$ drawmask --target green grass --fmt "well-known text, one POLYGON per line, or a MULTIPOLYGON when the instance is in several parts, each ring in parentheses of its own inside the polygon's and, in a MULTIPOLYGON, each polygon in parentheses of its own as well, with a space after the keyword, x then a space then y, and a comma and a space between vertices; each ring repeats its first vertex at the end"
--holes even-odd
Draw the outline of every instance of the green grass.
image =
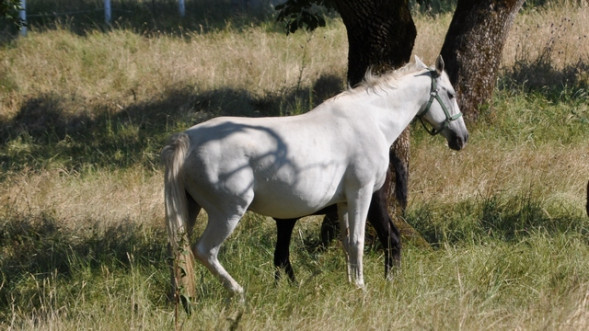
MULTIPOLYGON (((504 64, 493 99, 477 123, 468 123, 471 137, 465 151, 451 152, 440 137, 431 137, 417 124, 412 128, 410 200, 406 218, 429 243, 429 248, 404 240, 402 267, 391 282, 384 281, 382 252, 369 243, 365 260, 366 291, 360 291, 347 284, 344 259, 339 242, 324 250, 319 249, 320 217, 307 218, 296 226, 291 251, 298 282, 274 282, 272 259, 275 238, 273 221, 249 213, 221 249, 220 260, 246 289, 246 304, 242 306, 229 299, 221 284, 200 264, 196 269, 198 298, 193 315, 178 311, 170 298, 167 240, 164 222, 162 176, 158 152, 170 134, 211 117, 221 115, 259 116, 297 114, 343 89, 346 59, 345 29, 338 19, 329 20, 328 26, 313 33, 297 33, 286 37, 262 18, 248 25, 245 17, 212 23, 206 28, 175 29, 169 21, 159 23, 163 30, 141 31, 132 21, 109 29, 47 22, 31 27, 29 36, 0 45, 0 328, 5 329, 225 329, 478 329, 583 329, 589 326, 589 219, 584 211, 589 165, 589 112, 587 100, 589 50, 584 43, 573 49, 566 47, 579 36, 588 12, 586 7, 552 6, 520 14, 506 47, 504 64), (574 24, 561 24, 558 31, 549 31, 550 24, 568 16, 574 24)), ((415 50, 429 62, 437 52, 450 17, 415 14, 420 33, 415 50)), ((203 230, 204 216, 198 221, 196 234, 203 230)))
MULTIPOLYGON (((581 308, 581 323, 586 323, 586 313, 580 305, 588 288, 589 252, 587 237, 572 229, 567 231, 532 229, 517 234, 508 241, 494 235, 479 234, 477 239, 441 240, 438 248, 425 250, 409 246, 404 250, 402 271, 397 273, 393 282, 389 283, 382 278, 381 258, 378 252, 368 253, 366 267, 368 287, 365 292, 353 289, 344 280, 344 260, 337 248, 310 257, 297 239, 293 247, 299 283, 291 285, 285 282, 274 285, 271 263, 272 229, 268 222, 257 217, 244 221, 222 252, 223 262, 246 287, 246 303, 244 307, 228 301, 222 286, 202 267, 197 271, 199 299, 192 316, 181 314, 179 320, 188 328, 228 328, 237 315, 243 313, 238 325, 244 329, 267 327, 274 329, 292 328, 313 329, 327 326, 346 329, 361 327, 388 329, 395 327, 455 329, 461 327, 472 329, 565 327, 567 321, 581 308), (300 263, 301 259, 311 259, 312 263, 300 263)), ((51 219, 41 219, 33 221, 16 220, 3 227, 4 240, 18 241, 22 244, 21 260, 3 273, 8 276, 3 289, 3 320, 16 328, 30 328, 41 325, 67 329, 100 323, 100 329, 139 328, 156 329, 173 327, 173 307, 167 299, 167 272, 164 233, 144 228, 112 228, 105 231, 92 231, 84 237, 56 229, 51 219), (27 230, 9 228, 26 226, 27 230)), ((464 232, 464 229, 449 228, 448 232, 464 232)))

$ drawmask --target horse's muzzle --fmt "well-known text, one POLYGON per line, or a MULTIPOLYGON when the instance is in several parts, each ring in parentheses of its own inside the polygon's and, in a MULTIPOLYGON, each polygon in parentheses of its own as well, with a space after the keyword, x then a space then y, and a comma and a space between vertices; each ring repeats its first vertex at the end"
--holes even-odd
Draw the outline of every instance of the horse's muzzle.
POLYGON ((454 150, 459 150, 463 149, 466 145, 468 140, 469 135, 470 134, 466 133, 460 135, 453 132, 452 131, 451 136, 449 139, 447 139, 449 147, 454 150))

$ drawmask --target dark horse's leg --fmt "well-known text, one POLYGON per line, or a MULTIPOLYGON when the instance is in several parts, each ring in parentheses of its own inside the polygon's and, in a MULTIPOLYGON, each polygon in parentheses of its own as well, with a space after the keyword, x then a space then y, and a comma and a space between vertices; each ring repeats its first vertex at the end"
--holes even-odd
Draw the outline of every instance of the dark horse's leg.
POLYGON ((333 205, 325 209, 327 210, 324 219, 321 225, 321 239, 324 249, 337 237, 339 226, 337 206, 333 205))
POLYGON ((401 240, 399 231, 390 217, 387 210, 385 191, 382 188, 373 194, 371 204, 368 213, 368 220, 375 229, 385 253, 385 269, 384 273, 386 278, 390 278, 390 271, 393 266, 399 267, 401 259, 401 240))
POLYGON ((291 265, 289 257, 289 247, 294 226, 298 219, 275 219, 277 231, 277 240, 274 253, 275 277, 276 281, 280 280, 281 276, 280 269, 283 269, 288 276, 291 282, 295 281, 294 272, 291 265))
MULTIPOLYGON (((276 269, 275 274, 275 280, 278 281, 281 277, 280 269, 283 269, 289 277, 290 281, 294 282, 295 280, 294 272, 289 259, 289 250, 293 229, 295 224, 298 219, 280 219, 274 218, 277 230, 277 240, 274 255, 274 265, 276 269)), ((337 214, 337 209, 336 205, 332 205, 316 212, 314 215, 330 214, 334 212, 337 214)))

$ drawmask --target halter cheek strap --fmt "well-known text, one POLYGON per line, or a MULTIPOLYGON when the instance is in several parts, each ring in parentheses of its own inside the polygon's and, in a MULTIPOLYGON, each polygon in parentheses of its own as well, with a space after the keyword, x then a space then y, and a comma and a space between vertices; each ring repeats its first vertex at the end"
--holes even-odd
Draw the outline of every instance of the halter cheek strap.
POLYGON ((449 115, 451 114, 439 95, 439 91, 437 87, 436 78, 440 76, 435 72, 437 71, 431 70, 431 87, 430 98, 423 111, 417 115, 425 130, 431 135, 437 135, 447 127, 453 121, 458 120, 462 115, 461 111, 454 115, 449 115), (446 118, 439 129, 434 128, 430 129, 426 126, 423 120, 423 116, 429 112, 434 101, 434 100, 438 101, 444 113, 446 118))

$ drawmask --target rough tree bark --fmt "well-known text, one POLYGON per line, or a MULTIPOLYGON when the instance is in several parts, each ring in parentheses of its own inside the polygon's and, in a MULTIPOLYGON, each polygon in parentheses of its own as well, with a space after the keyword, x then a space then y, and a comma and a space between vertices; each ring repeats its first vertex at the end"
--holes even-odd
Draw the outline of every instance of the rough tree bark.
POLYGON ((444 59, 450 79, 457 92, 459 105, 466 118, 472 121, 476 121, 479 115, 480 106, 488 103, 492 96, 503 49, 507 36, 516 15, 523 4, 524 0, 458 0, 456 10, 446 36, 441 53, 444 59))
POLYGON ((371 68, 374 72, 379 73, 400 67, 409 61, 417 32, 408 5, 408 0, 394 1, 368 1, 336 0, 335 5, 343 20, 347 32, 349 48, 348 59, 348 81, 353 85, 361 82, 368 68, 371 68))

